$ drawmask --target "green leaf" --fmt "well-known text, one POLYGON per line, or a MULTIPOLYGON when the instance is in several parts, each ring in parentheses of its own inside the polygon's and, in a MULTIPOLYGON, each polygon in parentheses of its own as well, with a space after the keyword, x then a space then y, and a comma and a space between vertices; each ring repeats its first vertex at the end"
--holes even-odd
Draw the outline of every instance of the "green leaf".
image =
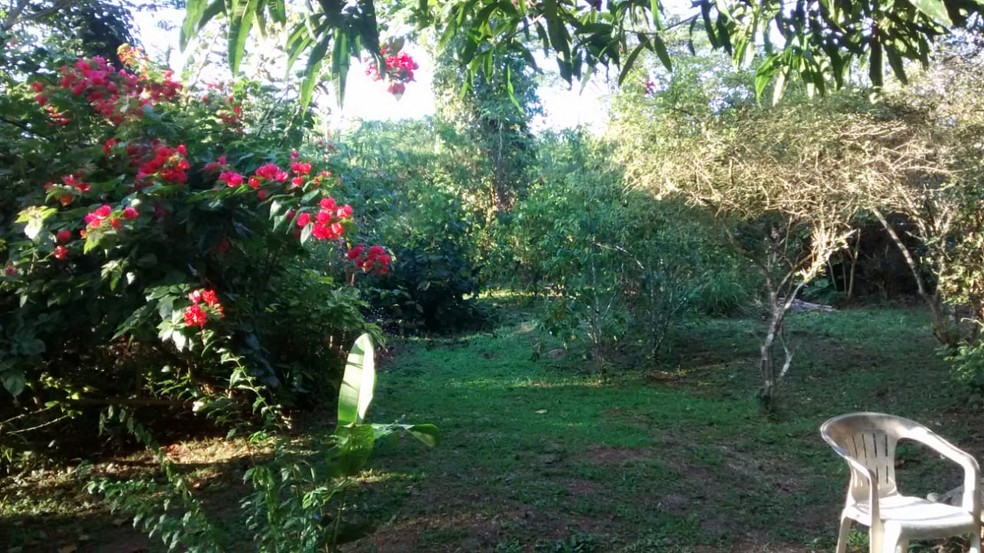
POLYGON ((789 68, 784 68, 779 71, 774 84, 772 101, 773 105, 778 104, 784 94, 788 76, 789 68))
POLYGON ((186 49, 191 37, 195 35, 205 11, 206 5, 206 0, 187 0, 186 7, 185 18, 183 22, 179 38, 179 45, 182 52, 186 49))
POLYGON ((336 91, 339 105, 343 105, 344 101, 345 84, 351 61, 349 49, 349 36, 345 33, 338 33, 332 50, 331 69, 331 76, 336 86, 336 91))
POLYGON ((356 340, 348 357, 342 383, 339 390, 338 405, 338 426, 361 423, 372 400, 375 383, 374 352, 371 339, 368 334, 363 334, 356 340))
POLYGON ((310 103, 312 96, 314 87, 320 77, 321 67, 329 46, 334 35, 326 30, 326 33, 310 52, 304 78, 302 82, 300 93, 300 97, 302 109, 306 109, 310 103))
POLYGON ((373 450, 375 439, 375 433, 372 425, 352 424, 347 426, 339 427, 334 434, 338 441, 338 445, 330 451, 329 470, 334 476, 355 476, 363 469, 373 450))
POLYGON ((641 41, 632 51, 626 59, 620 72, 618 79, 618 85, 621 86, 627 77, 635 61, 646 46, 641 41))
POLYGON ((886 48, 885 52, 893 72, 902 84, 909 84, 905 73, 904 62, 898 51, 894 48, 886 48))
POLYGON ((170 335, 170 338, 179 352, 183 351, 186 347, 188 342, 187 338, 183 333, 178 330, 173 330, 170 335))
POLYGON ((2 381, 4 387, 11 395, 16 397, 23 392, 25 385, 25 377, 22 371, 18 369, 9 369, 0 374, 0 381, 2 381))
POLYGON ((228 33, 229 45, 228 57, 231 70, 233 75, 238 75, 240 66, 244 53, 246 41, 256 16, 257 4, 257 0, 248 0, 247 4, 242 9, 241 14, 237 14, 234 10, 230 12, 230 25, 228 33))
POLYGON ((270 11, 275 22, 282 24, 286 23, 287 19, 286 8, 284 0, 271 0, 270 11))
POLYGON ((882 47, 877 38, 873 38, 871 42, 871 50, 869 56, 869 78, 874 88, 881 88, 883 84, 884 67, 883 66, 883 52, 882 47))
POLYGON ((432 424, 419 424, 415 425, 411 425, 406 428, 407 432, 429 447, 436 447, 440 441, 440 436, 438 428, 432 424))
POLYGON ((652 16, 653 25, 656 30, 660 30, 663 29, 663 24, 661 18, 661 7, 660 0, 650 0, 650 9, 652 16))
POLYGON ((557 55, 558 67, 562 77, 567 83, 571 83, 573 74, 573 66, 571 56, 569 35, 563 22, 559 17, 556 0, 543 0, 543 13, 547 26, 547 34, 551 44, 557 55))
POLYGON ((652 38, 652 48, 659 58, 664 67, 669 71, 672 71, 672 62, 665 43, 659 35, 654 35, 652 38))
POLYGON ((58 210, 48 207, 32 206, 20 211, 15 222, 22 223, 26 223, 24 231, 28 238, 33 241, 40 235, 44 228, 44 223, 46 219, 55 214, 58 210))
POLYGON ((760 102, 764 91, 775 75, 780 54, 773 54, 766 59, 756 70, 755 79, 755 87, 756 97, 760 102))
POLYGON ((300 238, 299 240, 301 244, 305 244, 311 237, 313 233, 314 225, 312 224, 308 224, 302 229, 300 238))
POLYGON ((948 28, 952 26, 953 22, 950 18, 943 0, 910 0, 913 5, 920 11, 931 18, 940 25, 948 28))

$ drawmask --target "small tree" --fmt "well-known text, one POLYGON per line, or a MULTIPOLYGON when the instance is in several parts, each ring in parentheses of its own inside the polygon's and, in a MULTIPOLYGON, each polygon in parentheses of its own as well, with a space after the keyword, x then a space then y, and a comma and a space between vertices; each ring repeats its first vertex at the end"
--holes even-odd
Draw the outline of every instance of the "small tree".
POLYGON ((772 405, 777 385, 790 370, 793 354, 784 336, 785 318, 804 285, 823 272, 830 256, 844 246, 852 232, 850 224, 868 187, 907 180, 924 169, 929 149, 903 123, 884 121, 858 97, 840 96, 821 102, 800 101, 769 110, 749 105, 732 85, 706 93, 704 71, 684 71, 653 96, 639 95, 622 100, 622 115, 613 129, 625 139, 619 154, 631 183, 660 196, 681 195, 692 203, 710 207, 733 247, 757 268, 764 282, 764 298, 769 321, 760 345, 761 399, 766 406, 772 405), (777 347, 782 346, 782 362, 777 361, 777 347))
POLYGON ((974 40, 964 40, 943 51, 936 65, 916 78, 911 89, 889 94, 887 107, 895 118, 905 121, 913 133, 922 133, 932 144, 930 163, 923 177, 885 182, 887 186, 873 187, 868 191, 872 210, 902 254, 932 315, 934 336, 938 342, 948 347, 977 342, 984 313, 984 274, 981 269, 984 252, 984 220, 981 216, 981 184, 984 173, 980 144, 984 131, 984 85, 979 69, 984 53, 974 40), (903 238, 906 233, 917 240, 918 250, 908 246, 903 238))

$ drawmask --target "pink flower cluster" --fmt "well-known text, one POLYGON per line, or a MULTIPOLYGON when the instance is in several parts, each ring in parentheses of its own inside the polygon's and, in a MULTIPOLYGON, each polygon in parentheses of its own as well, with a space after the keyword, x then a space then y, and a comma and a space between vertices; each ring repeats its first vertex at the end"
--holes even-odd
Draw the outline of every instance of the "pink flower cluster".
POLYGON ((183 144, 176 147, 171 147, 161 144, 152 144, 154 156, 140 164, 136 176, 137 182, 142 182, 151 177, 156 176, 167 182, 178 184, 183 184, 188 180, 187 171, 191 166, 186 158, 187 150, 183 144))
POLYGON ((63 244, 68 244, 72 239, 72 231, 63 228, 56 233, 56 240, 57 244, 54 249, 53 254, 54 259, 63 260, 67 258, 70 250, 63 244))
POLYGON ((50 198, 56 199, 61 205, 67 206, 74 202, 75 196, 79 196, 89 191, 92 187, 83 181, 83 173, 80 171, 74 174, 61 176, 62 184, 48 183, 43 186, 50 198))
POLYGON ((131 206, 127 206, 120 213, 116 214, 110 205, 104 204, 84 217, 86 228, 82 233, 102 228, 106 225, 114 229, 119 229, 123 220, 133 220, 139 217, 139 212, 131 206))
POLYGON ((355 266, 365 272, 370 272, 381 275, 389 272, 392 258, 383 246, 375 245, 371 246, 366 250, 365 245, 361 243, 348 251, 347 258, 353 262, 355 266))
POLYGON ((268 195, 268 190, 261 187, 265 184, 284 183, 289 182, 293 188, 302 188, 308 183, 314 188, 318 188, 324 180, 333 176, 329 171, 321 171, 315 177, 310 177, 312 166, 309 162, 297 161, 298 154, 294 151, 291 155, 290 173, 282 169, 276 164, 271 162, 260 166, 251 176, 247 177, 230 169, 225 156, 220 156, 216 161, 206 164, 205 172, 220 172, 217 179, 222 182, 228 187, 234 188, 246 184, 257 191, 260 200, 265 200, 268 195))
MULTIPOLYGON (((313 219, 312 236, 319 240, 333 240, 341 237, 345 231, 344 222, 351 218, 353 211, 351 206, 347 204, 339 207, 334 199, 330 197, 325 197, 319 203, 320 209, 313 219)), ((295 223, 302 230, 312 223, 312 217, 310 212, 303 212, 296 216, 295 223)))
POLYGON ((196 326, 200 328, 204 328, 210 315, 216 318, 220 319, 224 317, 224 311, 222 306, 218 300, 216 292, 210 289, 197 289, 189 293, 188 297, 192 304, 185 309, 183 315, 186 327, 191 327, 196 326))
POLYGON ((385 78, 390 81, 388 92, 393 95, 399 97, 405 92, 406 87, 405 83, 414 81, 414 71, 419 68, 418 63, 408 54, 404 52, 397 52, 387 56, 387 48, 382 48, 381 52, 385 57, 385 69, 382 73, 375 62, 371 63, 365 73, 376 81, 381 80, 385 78))
MULTIPOLYGON (((173 73, 169 70, 164 71, 162 80, 158 81, 147 70, 138 75, 122 69, 117 71, 104 58, 96 56, 92 58, 80 58, 71 66, 62 66, 59 71, 61 76, 58 87, 47 86, 41 81, 32 82, 31 86, 38 104, 46 107, 53 121, 60 124, 68 123, 68 118, 52 106, 48 106, 50 93, 58 88, 69 91, 72 95, 86 98, 95 111, 112 124, 117 125, 128 119, 140 118, 143 112, 142 108, 175 98, 181 88, 180 84, 173 80, 173 73)), ((122 45, 119 50, 122 61, 131 61, 142 54, 127 45, 122 45)))

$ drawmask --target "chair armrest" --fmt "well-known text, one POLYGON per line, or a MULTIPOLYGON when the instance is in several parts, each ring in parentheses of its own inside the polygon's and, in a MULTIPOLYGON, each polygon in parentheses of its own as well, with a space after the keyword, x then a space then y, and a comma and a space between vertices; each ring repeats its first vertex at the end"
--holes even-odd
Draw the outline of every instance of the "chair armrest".
POLYGON ((907 437, 919 442, 934 450, 944 457, 964 468, 964 487, 962 504, 963 508, 979 517, 981 512, 980 485, 980 466, 974 457, 927 429, 921 428, 910 433, 907 437))

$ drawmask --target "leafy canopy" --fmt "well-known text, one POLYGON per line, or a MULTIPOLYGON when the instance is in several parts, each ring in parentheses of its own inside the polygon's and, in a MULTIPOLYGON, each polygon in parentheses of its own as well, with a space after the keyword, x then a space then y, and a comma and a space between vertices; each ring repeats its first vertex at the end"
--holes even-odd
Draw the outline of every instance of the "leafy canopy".
MULTIPOLYGON (((765 58, 757 70, 757 90, 760 94, 772 80, 781 92, 790 77, 798 76, 811 88, 823 93, 830 82, 841 87, 854 61, 867 63, 872 85, 881 86, 886 62, 900 79, 905 80, 904 60, 928 61, 933 41, 954 29, 979 25, 982 0, 894 0, 890 2, 834 0, 694 0, 694 12, 681 18, 669 14, 662 0, 419 0, 416 5, 384 4, 392 14, 407 8, 418 29, 437 30, 442 48, 454 44, 458 59, 471 75, 494 73, 494 59, 506 53, 521 55, 532 68, 538 65, 531 52, 538 48, 554 55, 561 75, 569 83, 590 77, 598 68, 617 69, 622 82, 641 53, 650 50, 669 69, 673 65, 663 34, 673 27, 688 26, 691 35, 704 34, 714 48, 723 49, 738 63, 750 63, 758 47, 765 58)), ((379 23, 375 0, 319 0, 310 3, 301 20, 294 24, 287 43, 290 65, 303 55, 308 57, 301 92, 305 104, 327 61, 335 83, 344 83, 352 57, 359 57, 364 50, 380 59, 380 33, 386 25, 379 23)), ((189 0, 182 32, 182 47, 210 20, 222 16, 228 21, 228 55, 233 72, 238 70, 250 30, 288 22, 286 0, 189 0)))

